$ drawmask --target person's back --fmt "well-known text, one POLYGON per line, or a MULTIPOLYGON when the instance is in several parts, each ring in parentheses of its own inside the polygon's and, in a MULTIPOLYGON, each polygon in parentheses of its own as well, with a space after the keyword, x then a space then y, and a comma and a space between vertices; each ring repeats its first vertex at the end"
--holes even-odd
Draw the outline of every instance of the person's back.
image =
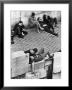
POLYGON ((18 24, 17 22, 14 26, 13 31, 15 31, 17 29, 18 25, 18 24))

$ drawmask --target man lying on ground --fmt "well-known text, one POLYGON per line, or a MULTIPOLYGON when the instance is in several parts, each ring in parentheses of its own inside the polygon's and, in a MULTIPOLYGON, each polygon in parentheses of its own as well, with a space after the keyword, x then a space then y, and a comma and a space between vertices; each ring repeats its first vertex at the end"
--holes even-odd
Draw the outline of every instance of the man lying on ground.
POLYGON ((30 65, 33 61, 34 60, 30 58, 33 58, 35 56, 38 50, 37 48, 33 48, 35 49, 31 49, 23 52, 25 53, 29 53, 29 63, 30 65))

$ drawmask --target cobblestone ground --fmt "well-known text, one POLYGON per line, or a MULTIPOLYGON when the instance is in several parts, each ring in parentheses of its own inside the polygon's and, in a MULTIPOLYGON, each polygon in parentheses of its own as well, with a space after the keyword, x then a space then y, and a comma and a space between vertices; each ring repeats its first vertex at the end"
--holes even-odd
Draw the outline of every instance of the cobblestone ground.
POLYGON ((51 34, 44 31, 40 31, 40 33, 37 33, 36 29, 32 28, 34 29, 27 29, 28 33, 28 35, 23 38, 18 38, 17 35, 14 39, 15 44, 12 44, 11 47, 11 51, 13 52, 23 50, 27 50, 33 48, 38 48, 39 51, 41 48, 44 48, 45 52, 46 52, 50 51, 48 52, 53 53, 61 49, 61 26, 60 22, 56 28, 55 26, 55 32, 57 32, 59 36, 57 37, 51 34))

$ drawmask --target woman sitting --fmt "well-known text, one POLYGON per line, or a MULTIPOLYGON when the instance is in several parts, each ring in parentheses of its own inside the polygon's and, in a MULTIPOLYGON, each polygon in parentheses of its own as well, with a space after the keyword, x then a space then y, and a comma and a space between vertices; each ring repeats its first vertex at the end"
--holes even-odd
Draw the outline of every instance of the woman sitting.
POLYGON ((23 52, 25 53, 29 53, 29 64, 32 64, 33 60, 34 59, 30 59, 35 56, 38 50, 37 48, 33 48, 35 49, 31 49, 23 52))

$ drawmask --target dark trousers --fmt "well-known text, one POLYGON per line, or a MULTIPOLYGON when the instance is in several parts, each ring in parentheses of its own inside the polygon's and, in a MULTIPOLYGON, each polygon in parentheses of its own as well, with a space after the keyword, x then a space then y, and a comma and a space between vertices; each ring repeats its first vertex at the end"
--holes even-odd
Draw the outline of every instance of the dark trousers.
POLYGON ((53 35, 57 36, 58 34, 53 31, 52 32, 48 26, 45 26, 44 29, 45 31, 53 35))

